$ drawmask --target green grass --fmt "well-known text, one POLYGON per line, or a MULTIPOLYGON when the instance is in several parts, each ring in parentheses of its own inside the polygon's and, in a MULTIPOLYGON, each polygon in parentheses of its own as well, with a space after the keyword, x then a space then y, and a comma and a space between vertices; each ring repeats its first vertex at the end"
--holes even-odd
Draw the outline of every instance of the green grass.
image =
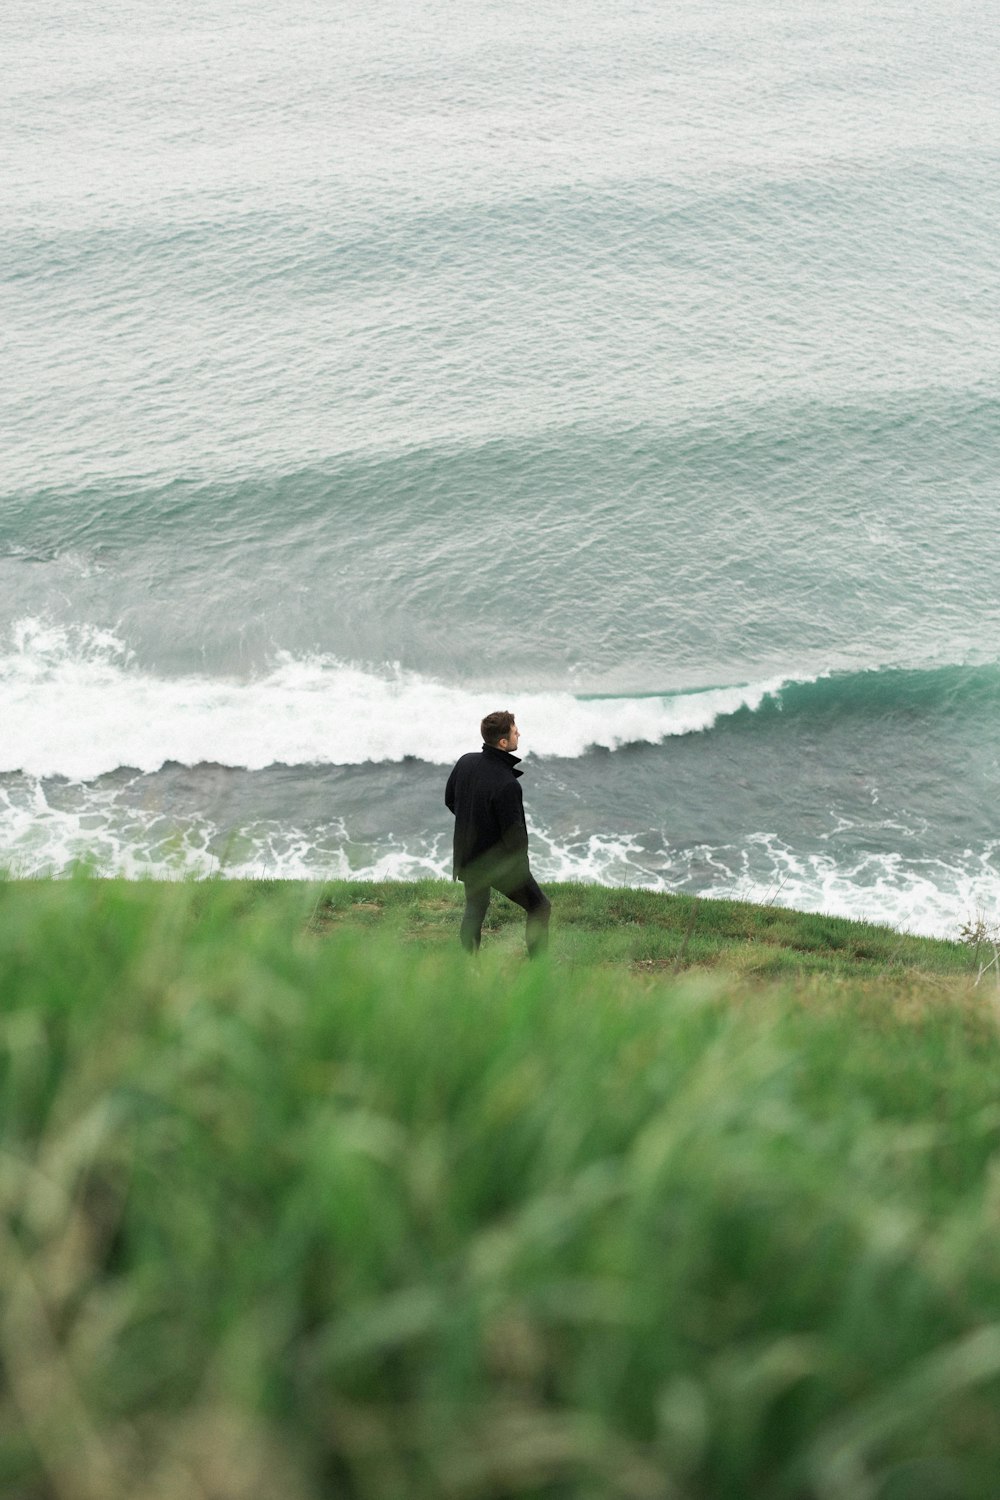
MULTIPOLYGON (((964 945, 910 936, 874 924, 790 911, 779 907, 583 885, 546 886, 555 904, 554 957, 560 962, 628 964, 646 970, 726 969, 729 973, 768 978, 815 974, 855 978, 901 976, 916 970, 929 977, 967 974, 971 955, 964 945)), ((454 942, 462 904, 462 886, 438 881, 412 882, 340 882, 317 892, 313 923, 321 930, 346 924, 368 927, 385 925, 409 939, 454 942)), ((512 951, 521 947, 524 913, 504 898, 494 894, 484 938, 512 951)), ((256 896, 266 899, 266 884, 256 896)))
POLYGON ((995 988, 979 985, 968 948, 771 908, 569 886, 555 888, 552 957, 544 964, 521 960, 523 914, 498 900, 477 966, 457 951, 458 892, 449 885, 133 884, 86 880, 0 883, 0 1492, 6 1500, 684 1500, 936 1500, 996 1496, 1000 1459, 1000 1055, 995 988))

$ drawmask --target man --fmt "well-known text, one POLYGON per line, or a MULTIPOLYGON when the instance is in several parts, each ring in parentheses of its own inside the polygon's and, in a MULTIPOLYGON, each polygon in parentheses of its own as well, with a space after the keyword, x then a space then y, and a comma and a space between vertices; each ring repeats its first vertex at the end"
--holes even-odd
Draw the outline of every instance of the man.
POLYGON ((531 875, 528 858, 528 839, 519 779, 522 775, 516 753, 520 735, 511 712, 499 711, 488 714, 481 723, 483 750, 462 755, 450 774, 445 791, 445 804, 455 816, 454 845, 454 878, 464 881, 466 903, 460 931, 460 943, 470 954, 479 950, 482 927, 493 888, 523 908, 526 914, 526 940, 529 957, 538 956, 546 950, 551 904, 531 875))

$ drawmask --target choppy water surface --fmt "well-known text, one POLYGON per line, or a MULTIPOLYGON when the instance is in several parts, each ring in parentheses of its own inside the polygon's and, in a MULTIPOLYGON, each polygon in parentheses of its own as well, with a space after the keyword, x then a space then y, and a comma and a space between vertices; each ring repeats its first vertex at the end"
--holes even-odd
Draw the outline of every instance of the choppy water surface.
POLYGON ((15 871, 64 870, 80 857, 129 873, 189 869, 297 875, 446 871, 450 832, 440 796, 444 767, 473 744, 483 711, 511 705, 522 723, 528 804, 539 873, 775 899, 948 934, 979 905, 996 908, 1000 405, 1000 206, 994 100, 1000 45, 987 4, 796 6, 515 4, 455 12, 442 3, 328 7, 177 3, 148 12, 59 1, 6 13, 8 101, 0 175, 0 291, 8 373, 0 403, 0 828, 4 862, 15 871))

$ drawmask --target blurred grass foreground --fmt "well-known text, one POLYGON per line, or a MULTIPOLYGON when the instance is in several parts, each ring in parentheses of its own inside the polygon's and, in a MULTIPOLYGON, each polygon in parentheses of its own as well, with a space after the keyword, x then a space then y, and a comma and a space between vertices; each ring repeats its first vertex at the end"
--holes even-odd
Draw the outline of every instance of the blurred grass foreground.
POLYGON ((498 900, 478 966, 457 951, 458 892, 453 887, 79 881, 0 881, 0 1492, 5 1500, 830 1500, 938 1500, 1000 1495, 1000 1051, 993 977, 979 985, 969 948, 775 909, 579 887, 556 888, 553 952, 545 964, 521 961, 521 914, 498 900))

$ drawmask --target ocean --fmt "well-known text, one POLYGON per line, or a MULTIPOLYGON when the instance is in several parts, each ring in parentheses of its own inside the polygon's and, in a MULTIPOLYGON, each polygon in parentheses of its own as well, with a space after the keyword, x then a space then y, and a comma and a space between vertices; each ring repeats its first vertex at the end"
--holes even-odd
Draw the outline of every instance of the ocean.
POLYGON ((536 875, 777 902, 945 936, 999 908, 1000 536, 1000 29, 986 0, 820 4, 817 0, 537 1, 357 0, 166 0, 158 5, 13 0, 0 23, 7 81, 0 133, 0 864, 11 876, 68 873, 399 879, 451 873, 444 777, 493 708, 517 713, 536 875))

